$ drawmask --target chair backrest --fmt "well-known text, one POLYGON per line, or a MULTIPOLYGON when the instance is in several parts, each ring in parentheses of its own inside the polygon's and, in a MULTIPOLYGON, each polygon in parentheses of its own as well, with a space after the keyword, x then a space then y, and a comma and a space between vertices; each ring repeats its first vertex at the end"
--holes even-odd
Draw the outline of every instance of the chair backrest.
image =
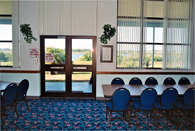
POLYGON ((29 81, 26 79, 25 79, 21 81, 18 87, 18 99, 21 99, 26 97, 26 94, 28 90, 29 86, 29 81))
POLYGON ((2 106, 4 105, 8 106, 14 103, 15 99, 16 99, 17 95, 18 88, 16 84, 12 83, 8 85, 5 90, 3 94, 2 104, 1 102, 2 106))
POLYGON ((157 98, 157 93, 155 89, 151 88, 146 88, 142 93, 140 97, 140 101, 142 105, 147 106, 152 106, 156 100, 157 98))
POLYGON ((183 77, 179 80, 178 84, 190 84, 190 82, 188 78, 184 77, 183 77))
POLYGON ((178 92, 175 88, 171 87, 168 88, 163 91, 162 97, 161 95, 161 100, 162 104, 166 106, 170 106, 174 104, 176 101, 178 97, 178 92))
POLYGON ((158 84, 157 80, 153 77, 150 77, 146 79, 145 84, 148 85, 157 85, 158 84))
POLYGON ((139 78, 135 77, 133 78, 129 81, 129 85, 142 85, 142 82, 139 78))
POLYGON ((175 80, 172 78, 171 77, 167 77, 164 81, 163 83, 164 85, 169 84, 176 84, 175 80))
POLYGON ((195 105, 194 101, 195 97, 195 87, 191 88, 189 88, 185 93, 183 99, 184 104, 186 104, 188 106, 194 106, 195 105))
POLYGON ((120 84, 124 85, 125 84, 123 80, 124 79, 122 79, 118 77, 117 77, 113 79, 111 83, 112 84, 120 84))
POLYGON ((112 97, 112 101, 114 104, 114 106, 123 106, 127 105, 127 104, 130 100, 130 93, 127 89, 123 88, 120 88, 118 89, 114 92, 112 97))

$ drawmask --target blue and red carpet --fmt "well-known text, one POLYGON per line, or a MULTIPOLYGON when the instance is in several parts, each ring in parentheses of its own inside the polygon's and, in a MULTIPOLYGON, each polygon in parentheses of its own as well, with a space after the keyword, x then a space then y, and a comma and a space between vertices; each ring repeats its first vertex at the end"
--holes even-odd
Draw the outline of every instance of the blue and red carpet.
MULTIPOLYGON (((106 105, 107 101, 96 100, 86 99, 68 99, 42 98, 40 99, 28 99, 28 104, 30 108, 29 112, 24 102, 18 102, 17 108, 19 115, 19 120, 17 117, 12 107, 9 107, 6 111, 9 115, 3 117, 5 124, 0 130, 109 130, 108 122, 105 118, 106 114, 106 105)), ((158 130, 195 130, 194 112, 190 118, 182 117, 181 115, 180 119, 181 123, 179 128, 174 124, 170 121, 165 118, 159 118, 158 123, 159 123, 158 130)), ((140 130, 155 130, 154 121, 153 119, 147 119, 145 116, 145 112, 140 112, 138 115, 138 126, 140 130)), ((114 130, 136 130, 136 122, 134 116, 131 120, 130 129, 128 127, 128 123, 124 121, 119 120, 115 120, 111 121, 111 129, 114 130)), ((116 116, 119 114, 112 114, 116 116)))

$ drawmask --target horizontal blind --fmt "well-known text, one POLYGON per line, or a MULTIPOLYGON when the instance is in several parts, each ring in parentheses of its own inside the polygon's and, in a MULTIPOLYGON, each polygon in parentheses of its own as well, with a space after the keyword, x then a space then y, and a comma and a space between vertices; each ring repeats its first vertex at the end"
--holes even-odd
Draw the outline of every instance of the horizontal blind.
POLYGON ((96 35, 96 26, 97 18, 96 20, 97 12, 97 0, 92 0, 88 1, 88 0, 68 1, 61 0, 55 1, 46 1, 42 0, 41 2, 40 0, 40 21, 41 25, 39 26, 43 29, 40 32, 40 34, 47 35, 86 35, 90 36, 92 35, 96 35))
POLYGON ((141 40, 140 42, 140 37, 141 15, 141 0, 118 0, 118 30, 117 53, 117 67, 120 68, 139 68, 140 48, 141 40))
POLYGON ((166 68, 179 69, 189 69, 190 67, 190 60, 189 62, 190 54, 190 11, 191 9, 190 8, 191 0, 170 0, 168 1, 168 5, 167 12, 168 10, 167 17, 167 25, 168 23, 167 32, 167 43, 166 62, 166 68))

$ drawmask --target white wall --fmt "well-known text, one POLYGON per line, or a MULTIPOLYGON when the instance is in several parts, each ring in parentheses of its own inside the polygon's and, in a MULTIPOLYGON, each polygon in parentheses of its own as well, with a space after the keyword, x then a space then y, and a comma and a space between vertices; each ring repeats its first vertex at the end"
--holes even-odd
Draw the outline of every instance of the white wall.
MULTIPOLYGON (((23 36, 20 32, 20 68, 18 69, 25 70, 40 70, 39 66, 40 64, 39 60, 38 63, 34 63, 34 58, 30 58, 29 55, 29 49, 32 48, 40 48, 39 30, 39 2, 31 2, 33 1, 28 2, 24 1, 20 1, 19 4, 19 24, 26 24, 24 23, 30 24, 31 27, 33 32, 34 37, 38 38, 36 42, 33 41, 31 44, 27 44, 24 40, 23 36)), ((39 58, 40 60, 40 57, 39 58)))
POLYGON ((103 30, 102 27, 106 24, 110 24, 115 27, 117 27, 117 0, 99 0, 98 3, 98 20, 97 27, 97 71, 117 71, 116 68, 116 35, 109 41, 107 45, 113 45, 113 63, 100 63, 100 49, 101 45, 103 45, 100 41, 99 37, 103 34, 103 30))
POLYGON ((40 96, 41 92, 40 94, 41 90, 40 85, 40 74, 34 73, 26 74, 28 73, 1 73, 1 77, 2 75, 1 80, 4 81, 9 81, 17 83, 19 83, 24 79, 28 79, 29 81, 29 88, 27 94, 27 96, 40 96))

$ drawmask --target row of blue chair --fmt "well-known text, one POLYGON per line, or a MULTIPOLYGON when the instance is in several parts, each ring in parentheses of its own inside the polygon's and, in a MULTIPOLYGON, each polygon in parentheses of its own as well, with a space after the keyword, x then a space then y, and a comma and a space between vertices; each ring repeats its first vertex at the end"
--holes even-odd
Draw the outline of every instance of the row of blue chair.
POLYGON ((130 128, 130 121, 132 114, 132 108, 134 109, 136 118, 136 127, 138 130, 137 113, 139 111, 144 111, 148 112, 149 111, 153 112, 155 120, 155 126, 157 129, 158 125, 158 115, 157 111, 165 111, 167 112, 172 111, 175 115, 175 120, 176 118, 176 110, 178 110, 178 119, 180 110, 194 110, 195 103, 194 102, 195 86, 194 88, 190 88, 186 91, 184 95, 180 101, 176 98, 178 98, 178 92, 175 88, 171 87, 170 87, 165 90, 160 98, 160 100, 157 99, 157 93, 155 89, 151 88, 147 88, 144 90, 139 98, 139 101, 135 101, 131 103, 131 97, 130 93, 127 89, 123 88, 120 88, 115 91, 111 99, 111 102, 108 103, 106 110, 106 121, 107 119, 107 112, 109 112, 109 120, 110 130, 111 128, 111 120, 112 112, 127 112, 127 116, 129 125, 130 128), (131 111, 131 115, 128 114, 130 114, 129 112, 131 111))
POLYGON ((1 97, 1 101, 0 105, 1 109, 1 117, 2 125, 4 125, 4 122, 2 116, 6 115, 5 114, 6 107, 13 106, 18 118, 19 118, 19 116, 17 110, 17 102, 20 101, 24 101, 26 104, 29 111, 29 107, 27 102, 25 98, 26 98, 26 96, 29 86, 29 81, 26 79, 22 80, 19 84, 19 86, 18 86, 14 83, 9 84, 5 89, 2 96, 1 97))
MULTIPOLYGON (((132 84, 137 85, 142 85, 142 82, 139 78, 136 77, 132 78, 129 82, 130 86, 131 84, 134 85, 132 84)), ((147 85, 152 84, 150 85, 154 84, 158 84, 158 82, 154 77, 150 77, 146 79, 145 84, 147 85)), ((111 84, 125 84, 125 82, 119 77, 114 78, 111 82, 111 84)), ((163 84, 168 84, 166 85, 171 84, 176 84, 176 83, 174 79, 170 77, 168 77, 164 80, 163 84)), ((184 77, 182 77, 178 82, 178 84, 190 84, 190 82, 188 78, 184 77)))

